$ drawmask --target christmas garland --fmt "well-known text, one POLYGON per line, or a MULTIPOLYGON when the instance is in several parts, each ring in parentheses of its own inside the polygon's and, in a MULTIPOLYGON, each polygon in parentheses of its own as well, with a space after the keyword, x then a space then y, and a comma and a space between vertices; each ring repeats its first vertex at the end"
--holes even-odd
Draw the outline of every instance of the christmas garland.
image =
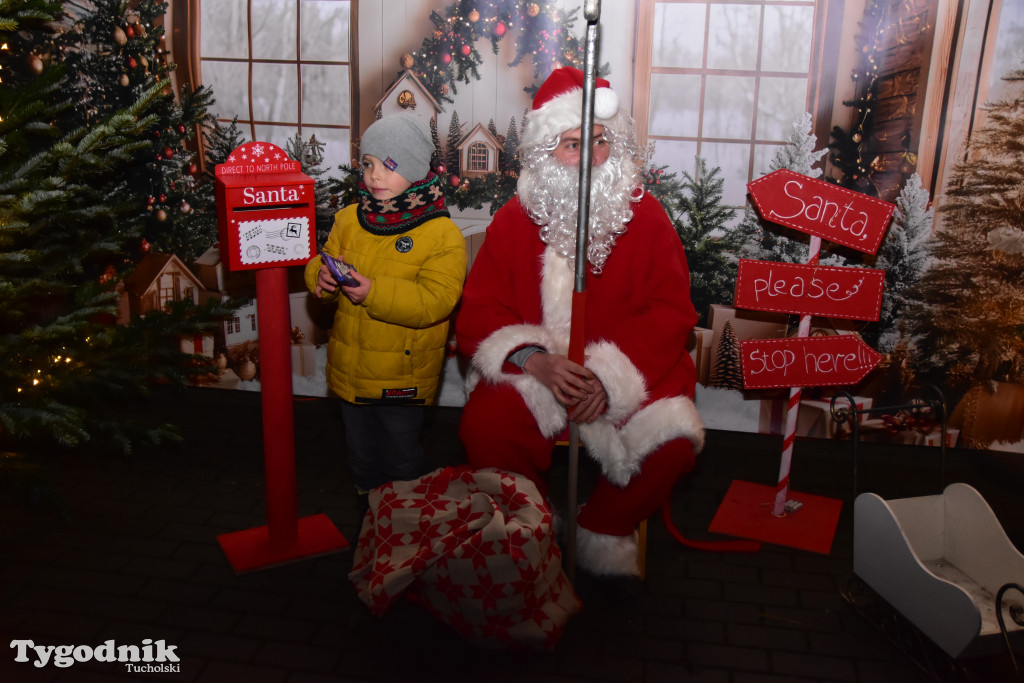
MULTIPOLYGON (((483 60, 475 45, 481 38, 489 38, 493 54, 498 54, 498 45, 510 31, 519 31, 515 40, 516 54, 508 66, 516 67, 529 55, 533 60, 535 81, 544 78, 554 69, 566 66, 583 67, 583 48, 572 32, 578 10, 566 11, 549 8, 546 2, 514 0, 459 0, 446 8, 444 16, 435 11, 429 16, 435 28, 423 41, 419 50, 401 55, 400 66, 414 73, 437 101, 454 102, 450 94, 457 94, 456 82, 470 83, 470 76, 479 81, 478 67, 483 60)), ((536 85, 526 89, 532 95, 536 85)))

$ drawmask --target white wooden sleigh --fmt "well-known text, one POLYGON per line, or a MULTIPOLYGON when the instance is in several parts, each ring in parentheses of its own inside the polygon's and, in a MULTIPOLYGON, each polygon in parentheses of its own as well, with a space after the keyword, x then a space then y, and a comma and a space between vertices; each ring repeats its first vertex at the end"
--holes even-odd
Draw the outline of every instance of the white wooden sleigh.
MULTIPOLYGON (((873 492, 857 495, 854 506, 853 570, 855 575, 952 658, 959 659, 1005 652, 1007 646, 996 616, 996 595, 1005 584, 1024 584, 1024 557, 1012 544, 986 501, 974 488, 961 482, 948 485, 941 495, 885 500, 873 492)), ((1020 649, 1024 628, 1014 621, 1024 596, 1009 594, 1003 599, 1003 620, 1013 647, 1020 649)))

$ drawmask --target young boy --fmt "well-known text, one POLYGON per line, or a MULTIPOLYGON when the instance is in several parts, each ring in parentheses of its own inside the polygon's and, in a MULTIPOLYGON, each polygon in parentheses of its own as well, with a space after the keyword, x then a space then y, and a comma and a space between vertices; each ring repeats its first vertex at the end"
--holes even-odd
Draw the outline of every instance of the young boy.
POLYGON ((449 216, 439 178, 429 168, 434 148, 427 121, 409 112, 380 118, 366 130, 360 142, 362 173, 358 202, 339 211, 323 252, 352 266, 353 286, 339 284, 319 255, 308 261, 305 271, 305 283, 321 299, 338 301, 328 345, 326 376, 330 391, 340 397, 351 471, 364 510, 367 491, 393 480, 411 480, 423 475, 424 453, 419 441, 425 406, 435 401, 448 339, 449 318, 461 295, 467 260, 464 237, 449 216))

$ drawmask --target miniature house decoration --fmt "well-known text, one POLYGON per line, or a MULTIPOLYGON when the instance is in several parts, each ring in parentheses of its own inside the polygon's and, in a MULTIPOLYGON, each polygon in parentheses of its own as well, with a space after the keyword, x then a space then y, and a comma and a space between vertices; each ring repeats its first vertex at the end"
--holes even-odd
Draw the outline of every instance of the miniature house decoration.
POLYGON ((485 127, 481 124, 477 124, 459 143, 458 147, 459 159, 459 167, 464 178, 479 177, 492 173, 499 172, 498 159, 503 147, 500 141, 485 127))
POLYGON ((412 71, 406 70, 398 78, 385 92, 383 96, 375 105, 373 109, 378 118, 401 112, 412 112, 429 121, 433 120, 436 125, 436 116, 444 109, 424 86, 412 71))

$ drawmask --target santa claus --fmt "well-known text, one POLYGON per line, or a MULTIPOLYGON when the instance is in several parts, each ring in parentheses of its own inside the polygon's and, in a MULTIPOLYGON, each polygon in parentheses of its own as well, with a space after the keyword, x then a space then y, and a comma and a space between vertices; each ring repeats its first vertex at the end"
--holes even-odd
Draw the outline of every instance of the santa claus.
POLYGON ((606 80, 597 78, 588 233, 584 366, 567 358, 575 268, 583 74, 578 69, 564 68, 554 71, 537 92, 523 132, 518 196, 497 212, 466 282, 456 325, 458 348, 471 358, 470 391, 459 432, 471 467, 496 467, 529 476, 544 492, 554 444, 564 437, 569 421, 578 422, 587 453, 599 462, 602 474, 578 515, 578 566, 596 575, 638 575, 636 526, 666 503, 677 480, 691 470, 703 442, 703 428, 693 402, 696 373, 685 344, 697 317, 690 298, 688 266, 681 242, 661 204, 642 190, 641 167, 647 155, 634 141, 632 124, 606 80))

